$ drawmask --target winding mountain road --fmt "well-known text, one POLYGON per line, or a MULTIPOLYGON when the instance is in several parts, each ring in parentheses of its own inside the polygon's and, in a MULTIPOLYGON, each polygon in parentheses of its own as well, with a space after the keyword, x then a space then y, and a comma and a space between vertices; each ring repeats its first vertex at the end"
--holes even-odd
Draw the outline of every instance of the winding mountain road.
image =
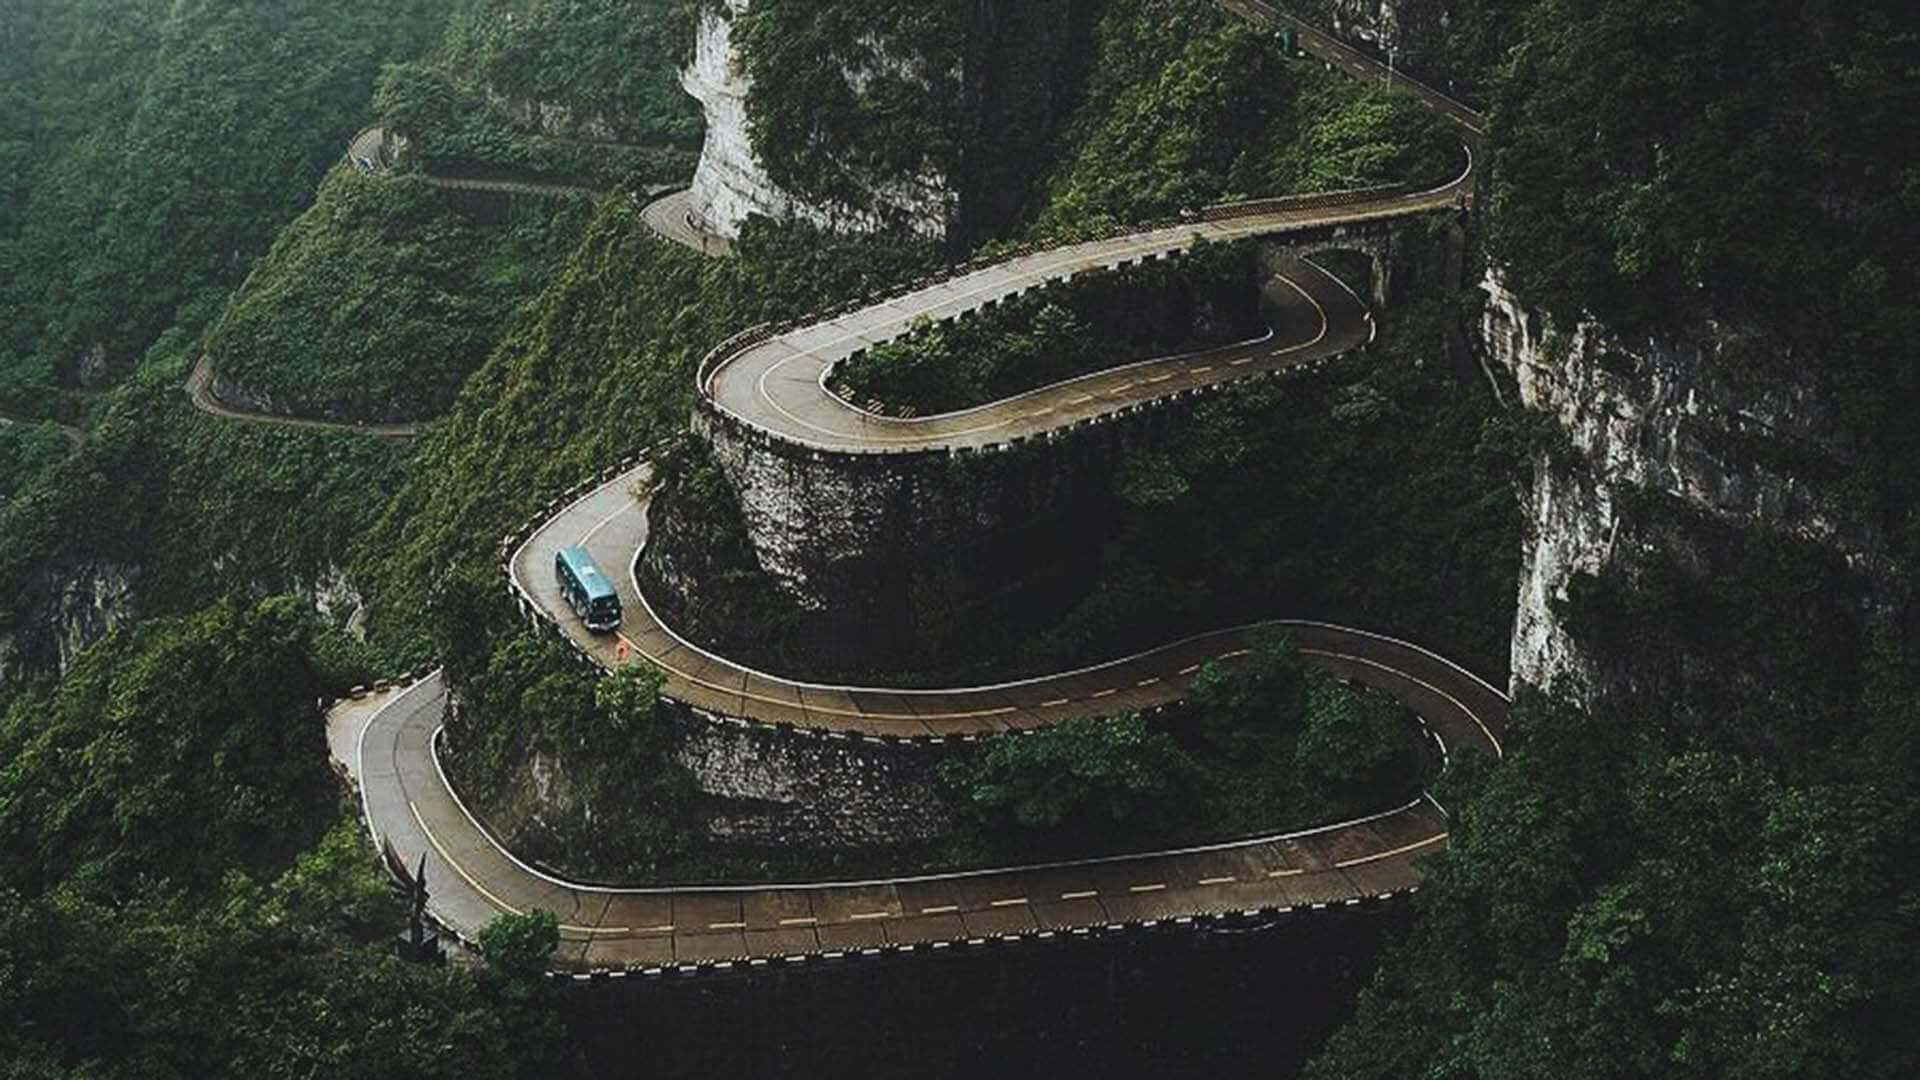
MULTIPOLYGON (((467 810, 441 770, 436 741, 447 693, 437 672, 414 684, 343 702, 328 714, 333 755, 359 788, 369 827, 407 863, 425 857, 433 915, 468 940, 499 913, 551 909, 563 924, 559 965, 577 970, 663 968, 1066 931, 1226 912, 1259 912, 1357 902, 1414 888, 1420 858, 1446 842, 1446 816, 1430 798, 1322 827, 1177 850, 948 874, 763 885, 611 888, 566 881, 513 857, 467 810)), ((709 421, 750 427, 758 436, 837 454, 970 451, 1055 432, 1206 387, 1327 357, 1370 341, 1374 325, 1364 303, 1333 277, 1306 261, 1283 276, 1294 297, 1266 339, 1103 371, 961 412, 911 419, 885 418, 854 408, 825 389, 832 365, 927 321, 946 320, 1080 272, 1167 256, 1205 240, 1296 234, 1315 238, 1450 208, 1471 196, 1473 161, 1457 179, 1423 192, 1357 192, 1212 208, 1181 223, 1018 255, 791 326, 749 330, 714 351, 699 368, 699 410, 709 421)), ((1245 651, 1245 627, 1203 634, 1102 665, 996 685, 927 690, 816 684, 756 671, 684 640, 656 615, 632 572, 647 537, 652 465, 635 457, 552 505, 535 525, 503 546, 504 566, 518 601, 605 669, 643 660, 666 671, 666 695, 711 715, 789 726, 827 736, 970 737, 1170 703, 1205 662, 1245 651), (551 577, 555 550, 577 542, 615 573, 626 616, 616 635, 589 635, 570 614, 551 577)), ((1385 690, 1412 708, 1442 752, 1499 752, 1506 695, 1465 669, 1415 644, 1321 622, 1288 622, 1301 654, 1345 677, 1385 690)), ((1304 48, 1365 78, 1389 78, 1373 61, 1306 28, 1304 48)), ((1477 116, 1416 83, 1412 89, 1476 135, 1477 116)), ((667 238, 696 247, 673 232, 671 196, 646 216, 667 238)), ((1227 0, 1224 7, 1264 24, 1278 17, 1262 5, 1227 0)))

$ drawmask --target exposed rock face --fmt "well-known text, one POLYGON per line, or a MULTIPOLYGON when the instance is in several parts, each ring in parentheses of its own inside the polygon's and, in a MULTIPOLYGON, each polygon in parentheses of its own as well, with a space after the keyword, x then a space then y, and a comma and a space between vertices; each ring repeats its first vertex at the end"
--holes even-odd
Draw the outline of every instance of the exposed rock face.
MULTIPOLYGON (((1562 453, 1537 452, 1525 513, 1528 527, 1512 653, 1514 681, 1545 687, 1582 685, 1596 697, 1607 693, 1620 676, 1604 673, 1605 661, 1571 633, 1559 609, 1577 575, 1599 575, 1655 551, 1684 556, 1711 571, 1716 544, 1701 539, 1706 531, 1765 531, 1832 549, 1869 580, 1880 538, 1835 512, 1833 486, 1820 480, 1846 461, 1847 450, 1820 398, 1811 370, 1763 383, 1733 374, 1753 367, 1738 360, 1741 351, 1767 347, 1722 327, 1708 327, 1698 341, 1623 340, 1591 320, 1562 333, 1524 306, 1491 274, 1482 286, 1489 296, 1480 328, 1491 355, 1517 379, 1523 404, 1553 416, 1569 440, 1562 453), (1671 498, 1699 523, 1685 536, 1668 527, 1656 534, 1637 526, 1633 507, 1650 493, 1671 498)), ((1740 673, 1721 671, 1710 677, 1731 682, 1740 673)))
MULTIPOLYGON (((944 176, 934 175, 882 181, 872 186, 872 208, 805 203, 773 183, 752 148, 746 103, 752 88, 733 41, 731 17, 746 12, 749 0, 725 0, 726 14, 707 6, 701 10, 693 58, 682 74, 682 86, 701 103, 705 114, 706 136, 687 203, 702 230, 736 240, 747 217, 757 214, 775 218, 798 218, 835 231, 867 231, 900 225, 931 238, 944 237, 956 201, 944 176)), ((858 87, 866 72, 847 72, 849 84, 858 87)))
MULTIPOLYGON (((680 706, 667 711, 668 759, 690 772, 696 793, 690 807, 693 828, 710 841, 737 848, 837 851, 928 842, 949 834, 956 813, 942 794, 935 768, 948 755, 963 752, 963 744, 906 743, 819 736, 712 719, 680 706)), ((621 791, 594 792, 575 775, 582 747, 562 752, 534 749, 499 797, 487 800, 485 815, 504 843, 537 860, 564 859, 569 837, 594 836, 599 823, 620 814, 604 802, 620 799, 621 791)), ((629 853, 602 847, 601 856, 616 864, 629 853)), ((451 723, 457 725, 458 702, 452 703, 451 723)))
POLYGON ((512 119, 522 128, 543 135, 606 142, 618 142, 620 133, 608 117, 597 114, 584 114, 565 104, 507 95, 489 86, 486 90, 487 101, 495 108, 512 119))
POLYGON ((341 567, 329 567, 324 577, 312 586, 310 592, 313 605, 319 613, 357 639, 364 641, 366 632, 367 602, 341 567))
POLYGON ((41 570, 29 584, 30 613, 19 623, 20 629, 0 635, 0 682, 48 670, 62 675, 84 649, 131 617, 133 590, 139 568, 113 562, 97 561, 70 568, 41 570))
POLYGON ((943 453, 880 455, 819 454, 734 425, 714 422, 708 434, 714 455, 736 493, 756 562, 799 610, 795 634, 806 656, 847 670, 919 670, 967 651, 970 637, 989 626, 1015 627, 1057 616, 1091 585, 1097 549, 1111 518, 1109 473, 1119 454, 1121 431, 1140 424, 1111 424, 1042 447, 952 458, 943 453))
POLYGON ((244 412, 301 419, 315 419, 337 422, 398 423, 418 419, 418 407, 395 402, 382 407, 359 410, 347 410, 336 407, 300 407, 261 391, 250 389, 217 372, 208 386, 212 397, 226 407, 244 412))
POLYGON ((840 849, 929 841, 949 832, 954 812, 939 794, 934 769, 944 751, 937 746, 812 737, 689 718, 676 725, 673 759, 692 773, 703 795, 702 825, 710 839, 752 846, 840 849))

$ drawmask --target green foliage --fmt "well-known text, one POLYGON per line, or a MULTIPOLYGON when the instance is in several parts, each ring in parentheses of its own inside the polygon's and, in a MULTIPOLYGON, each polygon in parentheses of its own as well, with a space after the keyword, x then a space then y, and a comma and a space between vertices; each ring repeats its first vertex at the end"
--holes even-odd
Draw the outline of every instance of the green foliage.
POLYGON ((1427 1075, 1742 1076, 1902 1075, 1920 1050, 1905 1018, 1920 1000, 1920 985, 1909 965, 1886 962, 1914 950, 1916 894, 1911 868, 1914 805, 1858 782, 1812 783, 1719 748, 1676 745, 1659 716, 1594 717, 1564 704, 1528 699, 1515 711, 1505 761, 1442 795, 1455 811, 1452 841, 1420 890, 1420 921, 1364 996, 1355 1022, 1338 1035, 1309 1075, 1352 1077, 1427 1075))
POLYGON ((0 511, 0 617, 11 623, 44 595, 43 572, 86 575, 101 566, 137 567, 140 609, 150 614, 195 611, 211 598, 309 586, 338 571, 342 553, 377 512, 406 460, 407 448, 386 441, 239 424, 207 417, 188 406, 179 390, 190 364, 190 335, 175 331, 162 340, 139 372, 102 402, 102 415, 79 452, 35 474, 0 511))
POLYGON ((1494 67, 1493 245, 1522 294, 1564 317, 1591 310, 1619 329, 1648 325, 1681 326, 1708 310, 1761 321, 1793 338, 1812 338, 1795 323, 1829 325, 1849 280, 1869 290, 1882 269, 1900 265, 1914 241, 1912 172, 1886 158, 1886 149, 1920 139, 1909 60, 1917 29, 1910 6, 1882 1, 1817 12, 1786 1, 1744 5, 1737 12, 1711 5, 1536 0, 1517 11, 1518 42, 1494 67))
POLYGON ((513 993, 528 994, 547 981, 547 972, 553 955, 559 944, 558 921, 553 912, 536 910, 523 915, 505 914, 496 917, 481 929, 479 940, 481 951, 489 970, 513 993))
POLYGON ((466 194, 435 189, 418 177, 368 178, 342 165, 330 176, 314 206, 283 231, 207 339, 207 351, 220 375, 305 414, 384 419, 437 416, 449 404, 464 377, 484 359, 521 302, 538 293, 581 235, 591 209, 581 201, 525 199, 504 224, 473 220, 459 208, 466 194))
POLYGON ((1015 826, 1027 830, 1063 830, 1076 837, 1100 837, 1166 815, 1170 803, 1188 788, 1193 764, 1166 733, 1153 729, 1136 713, 1108 719, 1096 718, 1064 722, 1021 735, 990 740, 976 756, 943 761, 940 775, 989 826, 1015 826))
POLYGON ((1326 791, 1377 785, 1405 753, 1407 745, 1405 711, 1395 700, 1378 691, 1350 687, 1317 668, 1307 674, 1305 722, 1295 749, 1295 764, 1310 784, 1326 791))
POLYGON ((461 0, 449 24, 443 58, 449 70, 512 101, 564 106, 570 116, 554 134, 600 141, 663 143, 697 146, 700 133, 697 104, 680 88, 676 75, 682 52, 693 41, 692 4, 677 0, 461 0))
POLYGON ((1297 727, 1307 707, 1305 678, 1290 635, 1283 627, 1266 623, 1248 632, 1248 654, 1229 662, 1209 661, 1191 682, 1183 708, 1188 723, 1201 739, 1226 751, 1232 757, 1243 758, 1257 753, 1297 727))
POLYGON ((359 824, 339 818, 339 790, 327 768, 317 701, 367 676, 311 612, 289 597, 246 605, 220 604, 188 617, 147 620, 112 634, 81 656, 63 680, 17 693, 0 717, 0 991, 0 1058, 8 1075, 150 1078, 347 1076, 392 1077, 514 1076, 533 1064, 566 1059, 551 1020, 516 1013, 469 976, 402 963, 389 947, 401 915, 359 824))
POLYGON ((746 325, 803 311, 916 274, 927 266, 927 248, 895 238, 835 239, 799 226, 753 225, 733 260, 708 260, 652 237, 634 206, 622 199, 605 203, 572 258, 472 378, 449 414, 422 439, 416 469, 362 533, 357 576, 369 586, 374 630, 390 642, 404 640, 423 659, 433 655, 420 636, 428 586, 451 565, 493 573, 493 545, 559 491, 630 451, 681 433, 690 409, 694 366, 709 347, 746 325))
POLYGON ((54 688, 28 692, 14 701, 0 720, 0 792, 0 879, 35 892, 62 878, 107 896, 122 896, 144 878, 166 878, 204 890, 230 867, 261 868, 284 860, 315 836, 315 820, 333 801, 315 702, 345 686, 353 671, 326 671, 316 664, 315 643, 322 633, 316 618, 289 598, 247 607, 222 605, 187 619, 149 620, 104 639, 54 688))
MULTIPOLYGON (((449 670, 462 703, 458 723, 449 726, 452 774, 507 833, 507 842, 528 857, 557 862, 577 872, 623 876, 647 876, 688 847, 686 804, 694 789, 689 774, 668 758, 668 731, 658 692, 664 676, 655 670, 631 666, 608 678, 570 661, 567 649, 546 630, 523 629, 502 641, 497 637, 483 668, 475 669, 467 641, 452 643, 462 662, 449 670), (540 758, 563 780, 552 783, 543 818, 562 822, 546 825, 522 820, 529 762, 540 758)), ((467 610, 449 603, 447 611, 467 610)))
POLYGON ((24 154, 14 140, 0 240, 0 373, 31 386, 73 379, 82 356, 95 355, 113 368, 127 368, 182 311, 218 305, 220 291, 239 282, 249 256, 263 249, 273 230, 307 201, 313 184, 337 157, 360 117, 380 64, 418 52, 446 9, 444 0, 390 2, 196 2, 165 5, 125 0, 46 3, 30 2, 33 31, 8 34, 0 54, 19 78, 0 141, 31 138, 24 154))
POLYGON ((682 145, 605 143, 529 133, 487 98, 482 88, 467 85, 444 60, 392 65, 384 71, 373 105, 384 123, 410 140, 402 167, 442 175, 569 184, 592 188, 633 187, 680 180, 692 171, 693 151, 682 145))
POLYGON ((1439 303, 1419 299, 1383 323, 1381 337, 1367 354, 1334 359, 1322 373, 1238 384, 1206 399, 1149 450, 1126 457, 1117 473, 1118 522, 1102 547, 1099 583, 1057 627, 1020 646, 1021 661, 1039 669, 1153 646, 1174 635, 1280 615, 1317 617, 1392 630, 1416 640, 1448 641, 1448 653, 1483 671, 1499 672, 1506 662, 1519 518, 1505 461, 1476 448, 1473 435, 1498 414, 1491 399, 1434 364, 1447 311, 1439 303))
POLYGON ((1255 336, 1258 332, 1252 246, 1245 244, 1204 244, 1179 259, 1085 276, 1064 287, 1017 297, 947 326, 918 326, 904 336, 869 349, 835 368, 829 386, 859 402, 875 400, 929 414, 975 406, 1124 362, 1201 348, 1255 336))
POLYGON ((874 181, 916 177, 926 172, 951 173, 957 163, 962 104, 958 75, 965 36, 958 7, 926 0, 855 0, 824 6, 800 0, 768 0, 739 17, 735 33, 743 48, 746 71, 756 85, 750 112, 754 146, 777 184, 816 197, 862 206, 874 181), (863 86, 848 78, 847 71, 859 71, 863 86))
POLYGON ((73 448, 70 441, 60 429, 50 424, 16 423, 0 417, 0 501, 10 498, 32 477, 65 458, 73 448))
POLYGON ((1343 76, 1279 57, 1266 34, 1198 5, 1160 22, 1161 5, 1146 3, 1142 16, 1109 18, 1101 27, 1099 69, 1111 64, 1134 78, 1095 84, 1069 135, 1070 150, 1050 182, 1050 199, 1036 226, 1042 234, 1058 234, 1093 223, 1126 222, 1154 218, 1208 202, 1431 179, 1446 175, 1456 155, 1453 131, 1410 98, 1364 87, 1343 76), (1149 57, 1163 59, 1158 66, 1142 66, 1149 57))
POLYGON ((473 978, 401 962, 382 934, 398 927, 396 911, 357 827, 342 824, 290 870, 264 884, 234 872, 203 902, 154 886, 109 907, 65 886, 36 897, 0 888, 0 1012, 10 1019, 0 1031, 0 1057, 14 1076, 150 1078, 351 1076, 405 1078, 510 1077, 565 1061, 566 1047, 543 1026, 513 1022, 473 978), (373 918, 340 932, 340 904, 373 918))

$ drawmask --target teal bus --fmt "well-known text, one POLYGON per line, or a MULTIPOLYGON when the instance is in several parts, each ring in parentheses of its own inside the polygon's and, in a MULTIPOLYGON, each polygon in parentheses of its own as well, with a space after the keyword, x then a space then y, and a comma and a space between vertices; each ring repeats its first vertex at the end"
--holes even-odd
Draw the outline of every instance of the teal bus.
POLYGON ((600 633, 618 629, 622 620, 621 604, 613 584, 600 569, 583 546, 568 546, 560 549, 555 556, 555 573, 557 582, 567 602, 589 631, 600 633))

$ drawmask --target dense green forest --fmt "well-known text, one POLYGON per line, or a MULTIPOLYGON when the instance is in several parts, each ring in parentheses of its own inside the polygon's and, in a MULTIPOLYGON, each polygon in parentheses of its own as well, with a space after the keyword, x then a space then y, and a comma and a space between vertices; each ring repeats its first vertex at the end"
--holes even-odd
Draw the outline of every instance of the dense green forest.
MULTIPOLYGON (((133 592, 118 626, 52 677, 52 654, 6 655, 0 729, 0 1070, 16 1076, 553 1075, 568 1065, 563 1017, 541 977, 552 921, 504 921, 475 969, 404 965, 387 945, 402 917, 325 761, 317 703, 371 676, 442 658, 473 704, 459 768, 483 799, 542 745, 582 784, 631 795, 607 832, 552 838, 562 857, 643 872, 698 853, 685 776, 664 765, 650 680, 591 680, 503 608, 493 558, 498 537, 603 463, 684 433, 695 360, 728 333, 913 278, 947 255, 923 240, 751 221, 733 260, 709 261, 650 236, 632 194, 691 172, 699 111, 675 86, 698 4, 653 0, 7 0, 0 70, 0 409, 0 504, 0 632, 18 632, 73 582, 125 576, 133 592), (239 382, 309 408, 438 418, 411 444, 222 422, 189 409, 179 387, 203 353, 239 382), (570 183, 616 194, 600 201, 464 200, 428 182, 437 175, 570 183), (413 155, 373 178, 339 162, 347 139, 376 121, 409 135, 413 155)), ((1619 565, 1578 582, 1559 611, 1619 691, 1598 706, 1522 691, 1504 762, 1456 761, 1436 790, 1456 828, 1353 1018, 1312 1067, 1313 1076, 1908 1076, 1916 1070, 1920 686, 1911 580, 1920 515, 1920 436, 1904 414, 1920 394, 1920 180, 1919 17, 1908 3, 1422 0, 1397 6, 1430 62, 1488 108, 1488 188, 1468 249, 1564 329, 1589 312, 1634 341, 1739 326, 1742 346, 1707 353, 1714 376, 1758 390, 1806 381, 1841 424, 1840 452, 1805 450, 1838 533, 1871 538, 1868 558, 1843 560, 1819 539, 1755 533, 1642 491, 1625 507, 1619 565), (1718 664, 1760 674, 1710 686, 1718 664)), ((736 29, 756 78, 754 139, 775 177, 804 195, 860 199, 865 181, 937 169, 959 179, 959 246, 1060 236, 1223 198, 1445 175, 1459 163, 1446 127, 1411 104, 1296 60, 1199 0, 974 5, 760 0, 736 29)), ((1101 585, 1046 632, 1003 646, 1017 661, 1108 654, 1230 619, 1315 614, 1406 633, 1491 674, 1505 669, 1523 491, 1533 468, 1581 469, 1548 418, 1501 406, 1439 343, 1474 304, 1438 287, 1444 224, 1408 239, 1406 288, 1371 355, 1213 397, 1160 448, 1116 463, 1117 527, 1098 553, 1101 585)), ((1394 710, 1274 661, 1265 683, 1216 672, 1178 728, 1137 717, 1074 726, 955 762, 946 777, 981 835, 1157 828, 1190 791, 1203 742, 1233 763, 1205 778, 1243 797, 1217 810, 1222 829, 1379 779, 1394 710), (1270 732, 1221 717, 1293 717, 1270 732)), ((710 492, 714 543, 731 544, 723 493, 710 492)))
POLYGON ((406 0, 396 3, 158 3, 151 0, 26 0, 9 6, 2 144, 9 148, 4 211, 0 216, 0 405, 74 416, 85 402, 50 389, 100 386, 127 371, 169 325, 204 323, 280 226, 310 201, 314 184, 361 121, 381 64, 422 52, 446 16, 446 0, 406 0))

